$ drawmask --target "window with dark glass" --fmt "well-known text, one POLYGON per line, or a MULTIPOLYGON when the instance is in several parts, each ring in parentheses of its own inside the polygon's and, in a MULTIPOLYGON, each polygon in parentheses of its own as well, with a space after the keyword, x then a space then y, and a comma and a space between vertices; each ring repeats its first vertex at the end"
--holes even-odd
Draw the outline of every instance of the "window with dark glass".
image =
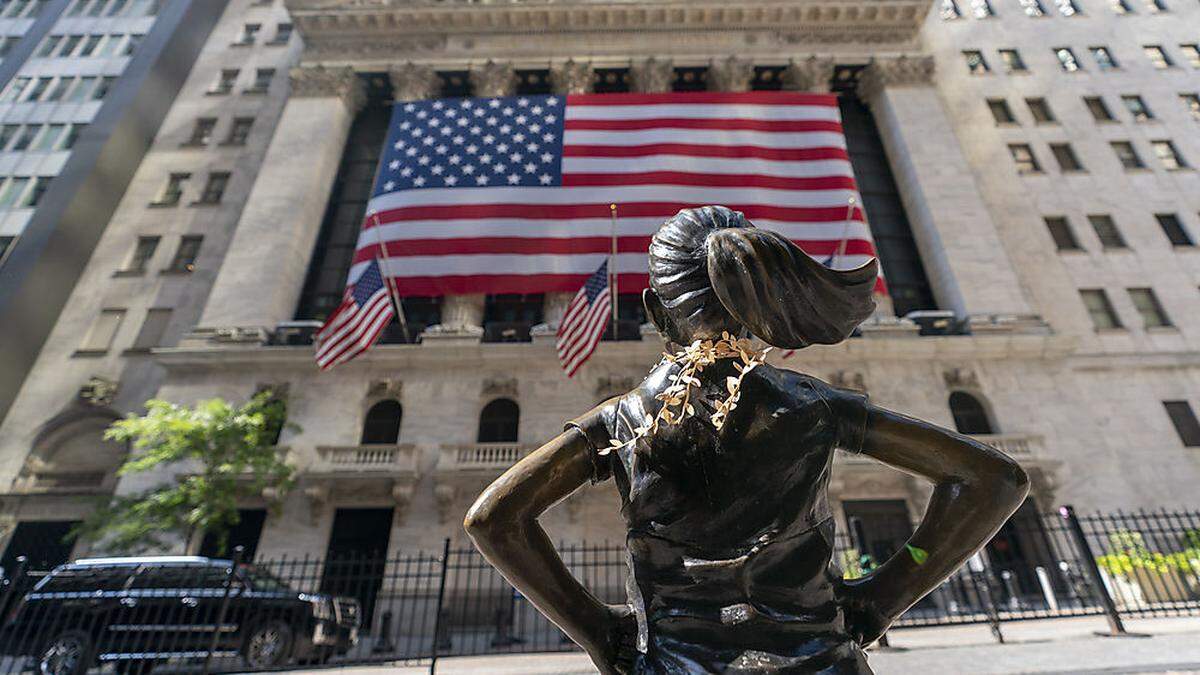
POLYGON ((1058 47, 1053 49, 1055 55, 1059 62, 1062 69, 1067 72, 1078 72, 1082 69, 1076 57, 1071 49, 1067 47, 1058 47))
POLYGON ((1065 17, 1078 16, 1080 12, 1074 0, 1055 0, 1055 4, 1060 14, 1065 17))
POLYGON ((1095 232, 1103 247, 1107 249, 1119 249, 1127 247, 1125 241, 1112 217, 1106 214, 1093 214, 1087 216, 1089 222, 1095 232))
POLYGON ((949 404, 956 429, 960 434, 975 435, 984 435, 996 433, 992 423, 982 402, 974 395, 961 391, 955 391, 949 395, 949 404))
POLYGON ((985 19, 994 16, 994 11, 989 0, 971 0, 972 15, 977 19, 985 19))
POLYGON ((543 95, 552 93, 553 85, 549 70, 543 69, 537 70, 517 70, 517 83, 516 94, 521 95, 543 95))
POLYGON ((490 402, 481 410, 477 438, 478 443, 515 443, 518 439, 520 410, 518 404, 509 399, 501 398, 490 402))
POLYGON ((1200 423, 1189 403, 1183 400, 1163 401, 1163 405, 1182 443, 1187 447, 1200 447, 1200 423))
POLYGON ((377 402, 368 410, 364 420, 360 441, 360 445, 382 444, 392 445, 398 442, 402 419, 402 406, 398 401, 390 399, 377 402))
POLYGON ((10 147, 10 151, 23 151, 27 150, 41 129, 41 125, 33 124, 23 126, 10 147))
POLYGON ((39 101, 47 90, 55 78, 50 77, 39 77, 34 83, 33 87, 31 87, 27 95, 24 99, 26 101, 39 101))
POLYGON ((1047 229, 1051 236, 1058 251, 1073 251, 1082 250, 1066 217, 1057 216, 1048 216, 1044 218, 1047 229))
POLYGON ((1109 300, 1106 292, 1102 289, 1080 289, 1080 296, 1096 330, 1116 329, 1123 327, 1109 300))
POLYGON ((1019 0, 1025 14, 1031 17, 1040 17, 1045 16, 1045 12, 1039 0, 1019 0))
POLYGON ((1128 170, 1135 169, 1141 169, 1145 166, 1131 142, 1125 141, 1112 141, 1110 144, 1119 161, 1124 168, 1128 170))
POLYGON ((1084 97, 1085 104, 1095 121, 1102 122, 1110 122, 1115 121, 1115 118, 1102 98, 1098 97, 1084 97))
POLYGON ((1018 173, 1023 174, 1041 173, 1041 169, 1031 148, 1028 144, 1009 144, 1009 149, 1013 159, 1016 164, 1018 173))
POLYGON ((1084 171, 1084 167, 1079 160, 1070 144, 1064 143, 1051 143, 1049 146, 1061 172, 1077 172, 1084 171))
POLYGON ((1158 45, 1146 45, 1143 48, 1145 54, 1155 68, 1160 69, 1166 69, 1172 67, 1173 63, 1162 47, 1158 45))
POLYGON ((595 93, 622 93, 630 91, 630 73, 628 68, 600 68, 595 70, 593 89, 595 93))
POLYGON ((224 142, 225 145, 234 145, 236 146, 245 145, 248 136, 252 128, 254 121, 254 117, 236 117, 233 121, 228 134, 224 142))
POLYGON ((160 240, 160 236, 140 236, 137 240, 134 249, 128 262, 125 267, 121 272, 128 274, 140 274, 144 273, 159 244, 160 240))
POLYGON ((672 85, 672 90, 677 92, 696 91, 703 91, 707 89, 707 67, 683 67, 674 69, 674 79, 672 85))
POLYGON ((1158 13, 1167 11, 1167 7, 1164 0, 1143 0, 1148 11, 1152 13, 1158 13))
POLYGON ((169 173, 167 182, 157 198, 152 204, 158 206, 169 206, 178 204, 182 196, 184 185, 191 176, 191 173, 169 173))
POLYGON ((616 333, 614 338, 614 325, 610 316, 601 339, 606 341, 617 340, 641 340, 640 326, 647 321, 640 292, 626 293, 617 293, 617 318, 615 326, 616 333))
POLYGON ((16 236, 0 236, 0 263, 2 263, 7 253, 12 247, 16 240, 16 236))
POLYGON ((227 94, 232 91, 236 83, 239 73, 239 69, 222 69, 217 80, 209 91, 210 94, 227 94))
POLYGON ((1135 121, 1140 122, 1151 121, 1154 117, 1142 98, 1137 95, 1123 95, 1121 98, 1123 104, 1129 112, 1135 121))
POLYGON ((48 124, 45 128, 42 134, 39 135, 35 142, 31 147, 32 151, 45 152, 50 152, 58 149, 58 145, 65 131, 66 125, 60 124, 48 124))
POLYGON ((781 90, 783 85, 785 68, 784 66, 756 66, 752 77, 751 86, 751 90, 762 91, 774 91, 781 90))
POLYGON ((198 118, 195 123, 190 136, 184 145, 193 146, 205 146, 211 141, 213 132, 217 123, 217 118, 198 118))
POLYGON ((205 185, 199 198, 196 203, 201 204, 219 204, 226 189, 230 178, 230 172, 210 172, 205 185))
POLYGON ((1172 141, 1166 140, 1152 140, 1151 144, 1153 151, 1165 170, 1171 171, 1188 168, 1188 164, 1179 153, 1172 141))
POLYGON ((442 86, 441 97, 467 97, 471 96, 471 90, 470 77, 468 71, 450 71, 437 73, 442 81, 442 86))
POLYGON ((976 50, 966 50, 962 52, 969 72, 976 75, 984 74, 990 71, 982 52, 976 50))
POLYGON ((238 46, 246 46, 253 45, 258 34, 262 27, 260 23, 245 23, 241 32, 233 45, 238 46))
POLYGON ((57 35, 48 35, 43 41, 36 53, 36 56, 41 57, 50 57, 55 51, 63 39, 63 36, 57 35))
POLYGON ((1185 107, 1195 121, 1200 121, 1200 93, 1181 93, 1179 96, 1185 107))
POLYGON ((1143 323, 1145 328, 1167 327, 1171 325, 1168 316, 1151 288, 1131 288, 1127 290, 1133 304, 1143 319, 1143 323))
POLYGON ((195 263, 203 240, 203 236, 192 235, 181 237, 179 246, 170 264, 165 271, 175 273, 193 272, 195 268, 195 263))
POLYGON ((998 51, 1006 72, 1011 73, 1026 72, 1027 68, 1022 58, 1017 50, 1013 49, 1002 49, 998 51))
POLYGON ((26 197, 22 204, 23 208, 37 208, 40 204, 41 200, 48 189, 53 179, 51 176, 40 176, 33 179, 33 186, 26 197))
POLYGON ((1132 13, 1132 9, 1126 0, 1109 0, 1111 8, 1116 15, 1124 15, 1132 13))
POLYGON ((89 35, 84 41, 82 46, 76 56, 83 57, 89 57, 93 55, 100 43, 104 39, 104 35, 89 35))
POLYGON ((1035 122, 1039 124, 1057 123, 1057 119, 1045 98, 1026 98, 1025 101, 1035 122))
POLYGON ((1103 46, 1093 46, 1088 48, 1099 69, 1103 71, 1118 69, 1118 64, 1108 48, 1103 46))
POLYGON ((110 76, 106 76, 101 78, 100 79, 98 85, 92 93, 92 100, 101 100, 106 97, 112 86, 118 78, 110 76))
POLYGON ((999 125, 1012 124, 1016 124, 1017 121, 1005 99, 988 99, 987 104, 995 122, 999 125))
POLYGON ((258 68, 255 72, 255 77, 251 87, 246 90, 247 93, 263 93, 267 92, 274 77, 275 73, 275 68, 258 68))
POLYGON ((288 43, 293 32, 293 24, 289 22, 277 24, 275 34, 271 41, 266 44, 271 45, 283 45, 288 43))
POLYGON ((485 302, 483 325, 484 329, 484 342, 511 342, 529 341, 531 327, 542 322, 544 295, 540 294, 506 294, 488 295, 485 302))
POLYGON ((1158 213, 1154 215, 1156 220, 1172 245, 1179 247, 1189 247, 1194 245, 1193 241, 1184 228, 1180 219, 1177 214, 1171 213, 1158 213))

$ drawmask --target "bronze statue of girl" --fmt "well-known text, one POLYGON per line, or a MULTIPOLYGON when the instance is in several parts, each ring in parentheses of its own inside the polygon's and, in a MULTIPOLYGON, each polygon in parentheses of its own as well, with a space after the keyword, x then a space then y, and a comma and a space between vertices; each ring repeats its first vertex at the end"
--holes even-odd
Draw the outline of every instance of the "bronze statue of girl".
POLYGON ((563 433, 526 457, 488 487, 469 511, 464 525, 482 553, 509 581, 591 656, 601 673, 870 673, 862 648, 877 640, 896 618, 945 579, 986 542, 1021 503, 1029 488, 1024 472, 1005 455, 968 437, 869 404, 865 395, 837 389, 813 377, 767 365, 745 337, 752 334, 772 346, 791 349, 841 342, 872 312, 877 262, 844 272, 825 268, 778 234, 754 228, 739 212, 711 206, 682 211, 659 228, 649 248, 650 289, 644 292, 645 309, 672 349, 635 390, 609 400, 567 425, 563 433), (832 562, 834 527, 827 495, 834 448, 862 454, 935 483, 923 520, 903 550, 863 578, 844 581, 832 562), (585 482, 615 481, 626 526, 630 573, 627 605, 610 606, 599 601, 571 576, 536 519, 585 482))

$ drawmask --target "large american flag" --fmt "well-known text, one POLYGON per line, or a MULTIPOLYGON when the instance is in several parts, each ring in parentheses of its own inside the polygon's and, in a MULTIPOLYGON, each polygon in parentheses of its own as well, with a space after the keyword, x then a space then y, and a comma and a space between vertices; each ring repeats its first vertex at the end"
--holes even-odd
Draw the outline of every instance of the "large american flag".
POLYGON ((587 280, 566 309, 556 335, 556 350, 562 366, 568 377, 572 377, 593 352, 602 337, 611 315, 611 296, 607 260, 587 280))
POLYGON ((396 314, 378 260, 371 260, 363 269, 357 280, 346 289, 342 303, 328 318, 316 336, 317 347, 316 356, 317 365, 324 370, 352 359, 368 349, 396 314))
POLYGON ((373 195, 370 199, 349 278, 353 282, 381 255, 400 296, 576 291, 611 253, 609 203, 619 204, 617 253, 611 265, 620 289, 634 293, 647 286, 647 251, 650 237, 663 221, 683 208, 716 203, 741 211, 758 225, 786 235, 811 255, 841 268, 857 267, 875 253, 858 199, 835 96, 785 92, 699 93, 546 95, 428 100, 395 105, 373 195))

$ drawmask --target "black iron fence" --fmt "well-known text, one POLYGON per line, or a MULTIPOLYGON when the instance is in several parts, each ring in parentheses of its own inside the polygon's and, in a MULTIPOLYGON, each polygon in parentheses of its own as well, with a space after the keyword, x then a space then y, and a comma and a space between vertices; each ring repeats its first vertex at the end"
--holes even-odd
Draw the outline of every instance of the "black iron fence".
MULTIPOLYGON (((0 596, 4 628, 0 636, 0 669, 79 673, 90 667, 120 672, 268 670, 306 665, 435 660, 447 656, 572 650, 575 646, 469 546, 447 543, 441 551, 386 558, 353 557, 258 560, 254 565, 186 559, 151 563, 135 560, 74 565, 55 570, 11 569, 0 596)), ((1200 615, 1200 512, 1141 512, 1077 516, 1068 506, 1052 514, 1023 513, 1013 518, 983 552, 905 615, 897 627, 987 623, 1000 640, 1004 621, 1103 614, 1114 631, 1123 631, 1122 617, 1200 615)), ((624 601, 627 566, 624 548, 617 544, 560 546, 561 555, 574 574, 604 601, 624 601)), ((872 531, 870 522, 853 522, 848 533, 840 533, 835 562, 847 578, 864 575, 891 553, 907 554, 904 542, 910 531, 872 531)))

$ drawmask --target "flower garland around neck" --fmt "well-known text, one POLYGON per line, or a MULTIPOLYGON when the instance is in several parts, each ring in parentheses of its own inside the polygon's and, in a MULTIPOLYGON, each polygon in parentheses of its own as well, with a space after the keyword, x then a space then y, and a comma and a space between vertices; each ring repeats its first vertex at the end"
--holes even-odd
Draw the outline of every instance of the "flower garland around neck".
POLYGON ((717 404, 709 420, 717 431, 722 429, 730 412, 736 408, 740 395, 740 387, 745 376, 756 367, 763 364, 771 346, 757 351, 747 338, 736 338, 726 331, 719 340, 698 340, 673 354, 664 352, 663 356, 666 361, 680 365, 680 370, 669 377, 671 383, 664 391, 656 395, 656 399, 664 403, 650 422, 634 429, 634 436, 628 441, 613 440, 610 446, 599 451, 602 455, 635 443, 657 431, 662 423, 678 424, 695 414, 695 408, 691 402, 693 387, 702 385, 698 376, 704 369, 720 360, 737 358, 741 361, 732 365, 739 375, 726 377, 727 398, 717 404))

